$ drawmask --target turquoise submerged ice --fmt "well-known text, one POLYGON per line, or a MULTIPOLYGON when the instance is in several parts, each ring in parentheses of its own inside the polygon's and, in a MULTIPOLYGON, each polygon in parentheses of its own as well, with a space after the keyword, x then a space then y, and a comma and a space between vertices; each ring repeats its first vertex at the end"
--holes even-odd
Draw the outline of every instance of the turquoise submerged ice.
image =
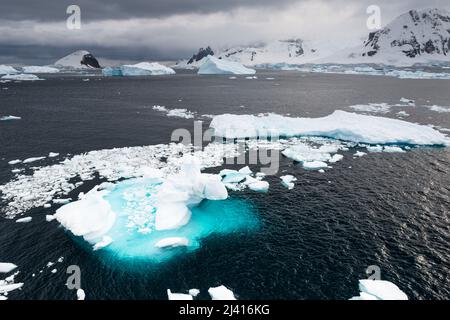
POLYGON ((198 205, 191 209, 192 214, 188 223, 180 228, 171 230, 155 230, 154 221, 156 210, 154 206, 160 184, 149 183, 148 179, 132 179, 118 184, 112 192, 104 198, 111 204, 113 210, 117 213, 117 218, 115 223, 107 234, 114 240, 111 244, 103 249, 120 259, 135 258, 146 258, 156 261, 163 261, 184 253, 200 248, 202 240, 212 234, 221 235, 256 229, 258 222, 253 205, 245 200, 229 198, 225 200, 204 200, 198 205), (182 237, 188 240, 188 246, 170 248, 159 248, 154 245, 159 241, 171 237, 182 237))

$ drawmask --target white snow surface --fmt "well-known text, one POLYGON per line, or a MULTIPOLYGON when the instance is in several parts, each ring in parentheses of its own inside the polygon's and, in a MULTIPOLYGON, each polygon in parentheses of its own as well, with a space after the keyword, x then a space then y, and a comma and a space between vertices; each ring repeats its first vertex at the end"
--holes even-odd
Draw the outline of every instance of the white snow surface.
POLYGON ((56 67, 60 67, 74 69, 89 69, 89 67, 85 65, 81 64, 84 55, 89 54, 89 52, 85 50, 78 50, 56 61, 54 64, 56 67))
POLYGON ((438 131, 426 126, 395 119, 358 114, 337 110, 330 115, 320 118, 294 118, 273 114, 262 116, 225 114, 214 117, 210 125, 214 130, 216 136, 228 138, 250 138, 274 136, 320 136, 359 143, 380 144, 391 144, 400 143, 416 145, 437 145, 450 146, 450 138, 438 131))
POLYGON ((0 75, 15 74, 20 72, 14 68, 10 66, 4 65, 0 65, 0 75))
POLYGON ((17 266, 16 265, 12 263, 8 263, 0 262, 0 273, 8 273, 13 270, 17 268, 17 266))
POLYGON ((209 56, 205 58, 203 63, 198 70, 198 74, 245 74, 254 74, 257 72, 253 69, 247 68, 240 63, 227 60, 223 59, 219 59, 213 56, 209 56))

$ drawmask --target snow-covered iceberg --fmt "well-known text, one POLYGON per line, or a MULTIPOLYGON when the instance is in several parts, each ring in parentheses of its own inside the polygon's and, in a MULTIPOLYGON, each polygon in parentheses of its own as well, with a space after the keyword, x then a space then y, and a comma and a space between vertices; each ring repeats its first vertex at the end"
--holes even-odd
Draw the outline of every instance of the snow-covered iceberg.
POLYGON ((216 136, 228 138, 247 138, 286 136, 284 137, 303 136, 319 136, 359 143, 378 144, 398 144, 450 146, 450 138, 442 133, 427 126, 407 122, 402 120, 358 114, 337 110, 330 115, 319 118, 294 118, 273 114, 262 116, 225 114, 214 117, 210 125, 214 130, 216 136))
POLYGON ((253 69, 247 68, 241 64, 237 62, 230 61, 223 59, 219 59, 212 56, 207 56, 209 57, 204 58, 204 62, 200 67, 197 74, 244 74, 242 75, 250 74, 254 74, 257 72, 253 69))
POLYGON ((351 298, 350 300, 408 300, 408 296, 393 283, 385 280, 372 280, 366 279, 364 280, 359 280, 359 285, 360 295, 351 298))
POLYGON ((78 50, 56 61, 54 65, 59 68, 74 69, 100 68, 100 65, 96 58, 88 51, 84 50, 78 50))
POLYGON ((0 75, 11 74, 15 74, 20 72, 14 68, 10 66, 4 65, 0 65, 0 75))
POLYGON ((213 300, 236 300, 236 299, 233 292, 229 289, 223 285, 216 287, 212 287, 208 289, 208 292, 213 300))
POLYGON ((26 67, 22 67, 22 72, 25 73, 58 73, 59 71, 59 69, 53 67, 45 66, 24 66, 26 67))
POLYGON ((141 76, 164 75, 171 75, 176 73, 173 69, 156 62, 142 62, 132 65, 123 65, 119 67, 107 67, 102 70, 103 75, 108 76, 141 76))

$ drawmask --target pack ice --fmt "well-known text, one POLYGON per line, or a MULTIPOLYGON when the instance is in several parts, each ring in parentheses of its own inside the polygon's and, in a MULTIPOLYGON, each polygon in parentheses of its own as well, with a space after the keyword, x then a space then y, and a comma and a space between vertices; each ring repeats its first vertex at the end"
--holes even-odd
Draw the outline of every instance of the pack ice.
POLYGON ((250 74, 254 74, 257 72, 253 69, 247 68, 238 62, 229 61, 224 59, 219 59, 209 55, 209 56, 204 59, 205 60, 198 70, 198 74, 244 74, 242 75, 250 74))
POLYGON ((319 118, 295 118, 272 114, 260 116, 225 114, 214 117, 210 125, 214 130, 215 136, 227 138, 261 138, 281 136, 285 137, 302 136, 319 136, 358 143, 379 144, 396 144, 429 145, 450 146, 450 138, 438 131, 426 126, 407 122, 403 120, 358 114, 338 110, 327 116, 319 118))

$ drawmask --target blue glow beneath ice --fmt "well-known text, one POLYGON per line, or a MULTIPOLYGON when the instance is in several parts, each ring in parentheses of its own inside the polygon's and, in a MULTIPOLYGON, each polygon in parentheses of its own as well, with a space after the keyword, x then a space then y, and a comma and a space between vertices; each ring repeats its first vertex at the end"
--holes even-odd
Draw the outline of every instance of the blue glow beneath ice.
POLYGON ((113 238, 113 243, 101 250, 117 259, 143 258, 158 262, 167 260, 177 255, 198 249, 201 244, 201 240, 212 234, 228 234, 241 231, 254 230, 258 225, 258 220, 253 206, 248 200, 228 198, 227 200, 219 201, 204 200, 200 204, 192 209, 192 215, 188 224, 176 230, 170 230, 158 231, 153 228, 154 215, 156 210, 153 206, 160 185, 152 183, 145 179, 131 179, 117 184, 116 188, 104 198, 111 204, 113 210, 119 215, 112 229, 107 234, 113 238), (188 247, 166 248, 158 248, 154 246, 157 241, 169 237, 186 237, 189 241, 188 247), (151 231, 147 233, 138 232, 142 228, 147 228, 151 231), (130 220, 140 225, 130 226, 130 220))

